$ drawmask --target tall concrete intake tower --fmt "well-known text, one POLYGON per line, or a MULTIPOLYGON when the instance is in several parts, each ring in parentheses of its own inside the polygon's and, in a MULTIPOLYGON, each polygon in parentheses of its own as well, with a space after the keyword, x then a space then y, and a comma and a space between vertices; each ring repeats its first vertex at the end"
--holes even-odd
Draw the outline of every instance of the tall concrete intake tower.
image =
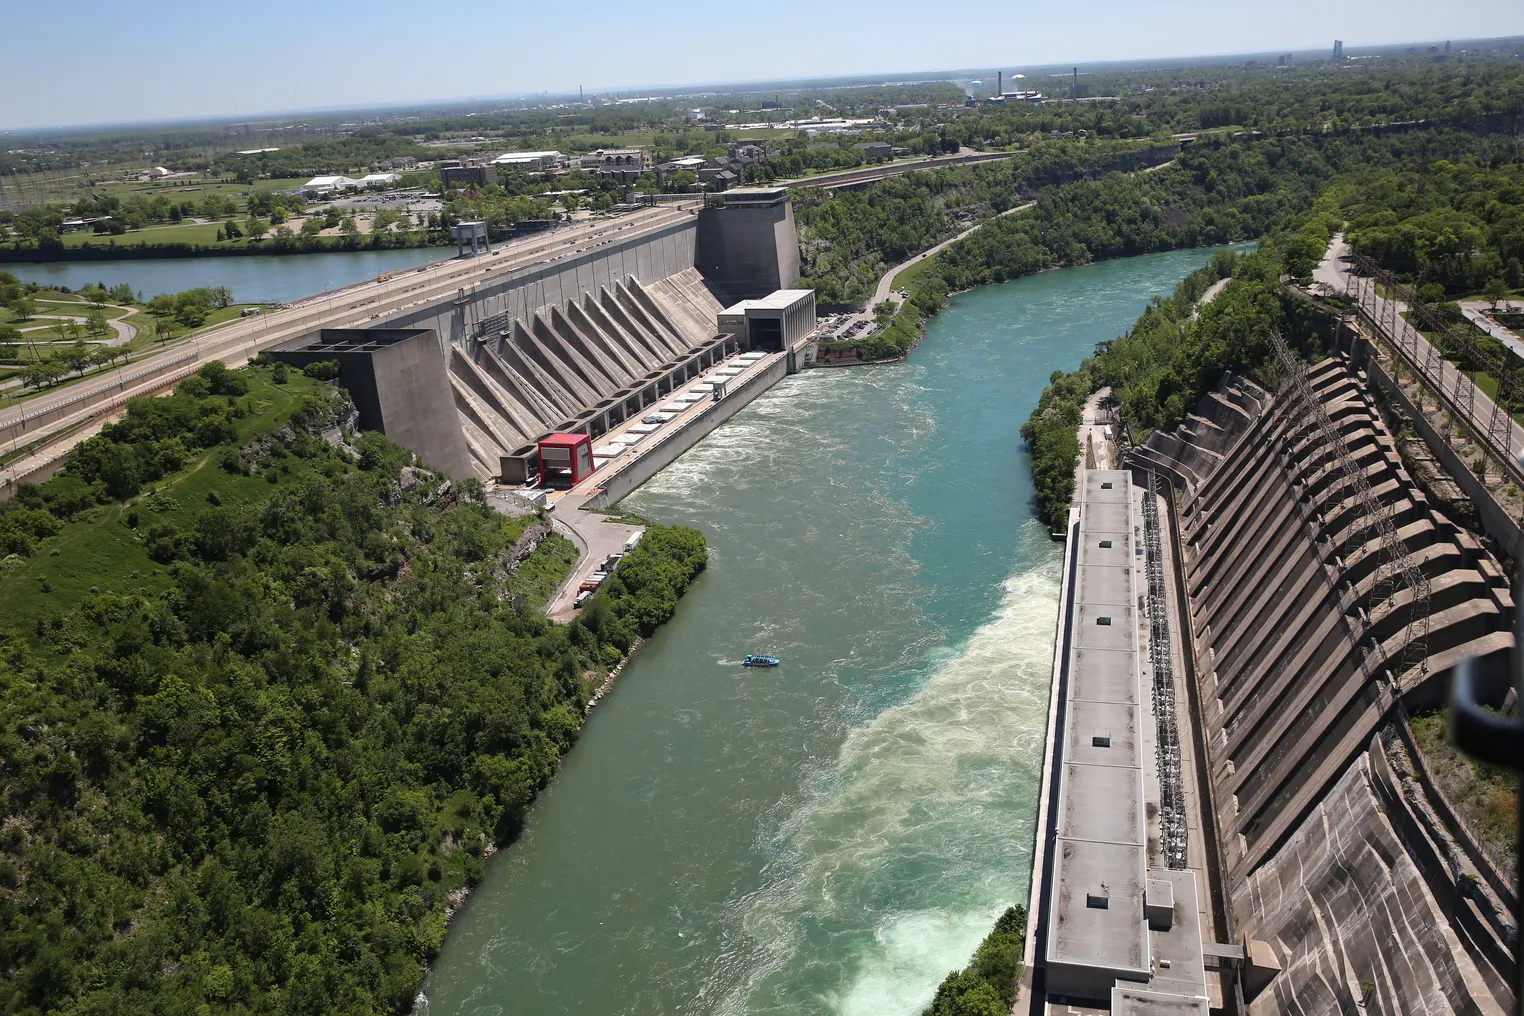
POLYGON ((764 297, 775 291, 795 288, 801 271, 797 232, 787 188, 738 189, 710 197, 698 218, 696 264, 711 289, 717 291, 727 303, 764 297))

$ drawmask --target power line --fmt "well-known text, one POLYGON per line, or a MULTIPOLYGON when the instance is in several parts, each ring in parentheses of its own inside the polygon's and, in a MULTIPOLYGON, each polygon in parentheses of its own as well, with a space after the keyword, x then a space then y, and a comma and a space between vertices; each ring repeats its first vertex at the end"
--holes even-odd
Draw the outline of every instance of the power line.
MULTIPOLYGON (((1354 626, 1361 668, 1367 679, 1373 677, 1372 666, 1376 646, 1369 641, 1374 626, 1398 609, 1397 597, 1405 588, 1410 593, 1400 646, 1389 669, 1398 679, 1414 666, 1426 673, 1430 602, 1430 583, 1404 546, 1392 518, 1393 507, 1374 495, 1363 469, 1356 462, 1337 427, 1332 423, 1307 378, 1305 362, 1291 352, 1279 332, 1269 332, 1270 342, 1283 376, 1281 393, 1304 432, 1319 439, 1340 470, 1354 504, 1353 527, 1346 545, 1356 548, 1357 556, 1346 560, 1344 570, 1347 574, 1364 553, 1380 553, 1372 579, 1369 611, 1360 611, 1358 624, 1354 626)), ((1315 510, 1299 495, 1296 502, 1303 513, 1315 510)), ((1295 454, 1289 447, 1283 447, 1283 454, 1295 454)), ((1281 438, 1289 446, 1291 437, 1281 438)))

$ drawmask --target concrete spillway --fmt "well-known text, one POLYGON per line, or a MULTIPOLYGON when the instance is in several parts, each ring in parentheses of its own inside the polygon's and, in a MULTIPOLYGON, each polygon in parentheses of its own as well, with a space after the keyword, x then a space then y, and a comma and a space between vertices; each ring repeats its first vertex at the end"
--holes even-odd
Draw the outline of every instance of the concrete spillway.
POLYGON ((1177 488, 1181 559, 1207 755, 1206 776, 1216 823, 1223 884, 1238 935, 1270 943, 1282 969, 1250 1004, 1253 1012, 1330 1011, 1367 997, 1369 1012, 1495 1012, 1507 1005, 1506 971, 1514 928, 1495 892, 1460 877, 1468 852, 1435 817, 1449 808, 1404 778, 1404 751, 1392 732, 1405 725, 1400 707, 1439 701, 1448 670, 1466 655, 1500 660, 1513 648, 1507 575, 1476 538, 1450 521, 1415 489, 1359 373, 1337 358, 1309 369, 1308 387, 1340 440, 1332 442, 1295 398, 1277 398, 1242 379, 1230 379, 1172 434, 1155 434, 1129 457, 1131 467, 1169 475, 1177 488), (1426 579, 1426 660, 1411 658, 1419 594, 1391 583, 1394 555, 1426 579), (1386 542, 1361 515, 1371 506, 1351 474, 1356 471, 1392 523, 1386 542))
POLYGON ((582 429, 576 418, 594 408, 591 428, 595 435, 607 429, 611 413, 615 422, 624 419, 624 403, 634 398, 636 410, 649 402, 638 394, 646 387, 660 388, 671 373, 684 374, 686 365, 720 337, 715 322, 722 305, 704 287, 696 269, 691 268, 647 285, 632 278, 599 287, 565 303, 537 308, 524 316, 501 320, 497 331, 449 349, 450 384, 472 457, 482 475, 499 475, 502 460, 549 431, 582 429))

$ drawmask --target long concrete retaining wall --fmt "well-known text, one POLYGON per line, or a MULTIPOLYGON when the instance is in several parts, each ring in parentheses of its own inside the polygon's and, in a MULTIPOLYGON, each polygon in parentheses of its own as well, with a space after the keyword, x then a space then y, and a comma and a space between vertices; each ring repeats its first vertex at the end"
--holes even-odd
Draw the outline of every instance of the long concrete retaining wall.
POLYGON ((377 325, 390 328, 433 328, 438 334, 442 350, 473 337, 499 319, 506 323, 516 318, 531 319, 536 310, 579 300, 581 295, 635 277, 647 286, 695 266, 696 215, 655 232, 632 240, 613 239, 561 260, 529 266, 466 289, 463 293, 382 318, 377 325))
POLYGON ((720 402, 711 404, 694 419, 640 456, 612 477, 584 506, 589 510, 598 510, 615 504, 633 492, 703 438, 785 377, 788 372, 787 354, 781 354, 756 374, 728 393, 720 402))

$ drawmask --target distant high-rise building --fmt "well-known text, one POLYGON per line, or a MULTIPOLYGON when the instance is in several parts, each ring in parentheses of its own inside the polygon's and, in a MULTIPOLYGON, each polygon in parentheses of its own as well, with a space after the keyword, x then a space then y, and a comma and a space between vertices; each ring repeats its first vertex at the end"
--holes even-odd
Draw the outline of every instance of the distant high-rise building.
POLYGON ((1343 59, 1343 44, 1342 40, 1334 40, 1333 57, 1335 60, 1339 60, 1343 59))
POLYGON ((1447 54, 1451 52, 1451 45, 1450 41, 1446 41, 1443 48, 1443 52, 1447 54))

